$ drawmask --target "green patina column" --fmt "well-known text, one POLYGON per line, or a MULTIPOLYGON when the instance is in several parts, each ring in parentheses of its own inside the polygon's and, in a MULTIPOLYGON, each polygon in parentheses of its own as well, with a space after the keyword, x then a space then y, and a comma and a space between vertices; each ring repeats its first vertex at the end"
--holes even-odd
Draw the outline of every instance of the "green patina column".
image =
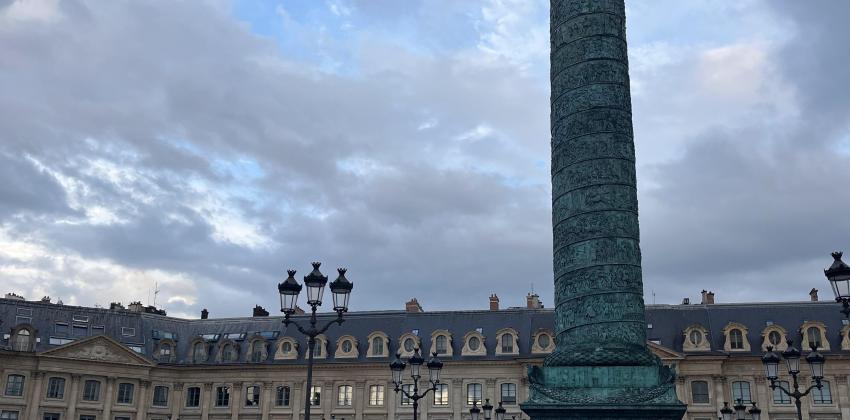
POLYGON ((532 419, 681 419, 686 409, 675 396, 674 375, 647 348, 639 240, 638 212, 626 38, 624 0, 551 0, 551 101, 552 167, 556 350, 546 359, 543 368, 532 367, 529 372, 530 400, 521 406, 532 419))

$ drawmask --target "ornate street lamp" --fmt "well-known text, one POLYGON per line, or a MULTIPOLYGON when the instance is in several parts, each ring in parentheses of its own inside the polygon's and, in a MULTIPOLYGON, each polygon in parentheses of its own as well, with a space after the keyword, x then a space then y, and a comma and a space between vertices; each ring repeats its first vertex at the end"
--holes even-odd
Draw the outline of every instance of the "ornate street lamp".
POLYGON ((477 401, 473 399, 473 404, 472 408, 470 408, 469 412, 470 410, 471 419, 474 420, 479 420, 480 413, 481 411, 477 406, 477 401))
POLYGON ((493 412, 493 406, 489 403, 489 399, 485 399, 485 403, 482 407, 482 412, 483 410, 485 420, 491 420, 492 410, 493 412))
POLYGON ((293 323, 299 332, 308 337, 308 356, 305 411, 305 420, 310 420, 310 413, 313 399, 312 390, 312 374, 316 337, 326 332, 333 323, 340 325, 344 322, 343 313, 347 312, 350 293, 353 288, 353 284, 345 278, 346 268, 338 268, 338 278, 331 283, 330 288, 333 295, 334 310, 337 314, 337 318, 330 321, 321 327, 317 327, 317 309, 322 303, 324 289, 328 281, 328 277, 323 275, 319 269, 321 262, 312 262, 313 271, 304 277, 304 285, 307 289, 307 303, 311 306, 310 326, 305 328, 290 318, 296 311, 298 297, 303 287, 295 278, 296 270, 287 270, 288 278, 277 286, 280 295, 281 309, 285 316, 283 322, 287 327, 293 323))
POLYGON ((745 415, 749 414, 751 420, 760 420, 761 411, 757 406, 755 402, 752 402, 752 407, 748 410, 742 399, 736 399, 737 403, 731 409, 728 402, 724 402, 724 407, 720 410, 721 416, 721 420, 747 420, 745 415))
POLYGON ((775 391, 778 388, 781 392, 795 400, 798 420, 802 420, 801 399, 807 395, 815 388, 820 389, 823 387, 821 381, 823 377, 825 360, 824 356, 819 353, 814 345, 805 359, 809 365, 815 383, 803 391, 800 390, 800 386, 798 380, 798 375, 800 372, 800 362, 801 352, 793 347, 793 343, 789 340, 787 349, 782 354, 782 358, 774 351, 772 346, 767 347, 767 353, 763 356, 762 361, 764 365, 766 377, 770 380, 770 388, 775 391), (785 388, 778 381, 778 367, 783 357, 786 362, 788 372, 793 381, 793 391, 785 388))
POLYGON ((506 412, 506 410, 507 409, 503 408, 503 403, 504 402, 500 401, 497 408, 495 410, 496 416, 496 420, 504 420, 506 412))
MULTIPOLYGON (((423 398, 431 391, 436 391, 437 387, 440 383, 440 374, 444 364, 437 357, 437 352, 433 353, 429 361, 425 364, 425 360, 421 357, 419 349, 415 348, 413 354, 406 363, 400 359, 400 354, 396 354, 396 359, 389 366, 392 372, 395 393, 402 392, 403 396, 411 400, 413 405, 413 420, 417 420, 419 400, 423 398), (432 385, 420 394, 418 386, 421 378, 421 368, 424 363, 428 370, 429 377, 428 382, 432 385), (407 365, 410 366, 413 391, 409 392, 403 389, 403 380, 402 375, 407 365)), ((477 420, 476 416, 473 420, 477 420)))
POLYGON ((843 252, 837 251, 831 254, 834 259, 833 264, 827 269, 823 271, 828 280, 832 288, 837 302, 842 303, 843 307, 841 311, 847 318, 850 318, 850 267, 842 261, 843 252))

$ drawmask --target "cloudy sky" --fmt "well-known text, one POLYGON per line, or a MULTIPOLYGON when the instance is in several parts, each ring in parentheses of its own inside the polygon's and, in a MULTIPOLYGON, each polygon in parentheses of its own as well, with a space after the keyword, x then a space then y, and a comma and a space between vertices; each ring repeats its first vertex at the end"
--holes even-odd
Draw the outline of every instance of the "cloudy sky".
MULTIPOLYGON (((305 275, 311 260, 324 261, 327 275, 345 265, 355 286, 351 305, 357 310, 400 309, 408 298, 417 297, 426 310, 486 308, 489 293, 498 293, 504 306, 520 306, 532 287, 548 306, 552 301, 551 230, 549 170, 548 0, 248 0, 172 1, 0 0, 0 293, 16 292, 34 300, 46 294, 77 306, 150 300, 158 283, 157 305, 178 316, 195 317, 204 306, 215 316, 249 315, 255 303, 277 311, 276 285, 290 267, 305 275)), ((850 26, 850 2, 829 0, 627 0, 646 301, 671 304, 710 288, 720 301, 803 300, 813 286, 830 295, 821 270, 830 264, 829 251, 850 247, 850 26)))

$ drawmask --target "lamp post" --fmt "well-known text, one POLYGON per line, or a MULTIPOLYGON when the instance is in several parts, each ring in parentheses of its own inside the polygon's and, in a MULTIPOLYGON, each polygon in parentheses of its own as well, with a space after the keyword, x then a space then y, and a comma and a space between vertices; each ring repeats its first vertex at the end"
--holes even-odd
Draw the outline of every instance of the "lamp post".
POLYGON ((720 411, 721 415, 720 420, 746 420, 746 414, 750 415, 751 420, 760 420, 761 411, 757 406, 755 402, 752 402, 752 407, 748 410, 742 399, 738 399, 733 411, 733 409, 729 407, 729 403, 724 401, 724 406, 720 411))
POLYGON ((774 351, 772 347, 767 347, 768 351, 762 359, 765 369, 766 376, 770 381, 770 386, 773 391, 779 388, 781 392, 795 400, 798 420, 802 420, 801 399, 810 393, 814 388, 821 389, 822 385, 821 381, 823 377, 825 358, 813 346, 811 351, 805 358, 811 369, 812 376, 815 383, 801 392, 798 380, 798 375, 800 372, 800 362, 801 352, 793 347, 792 343, 789 339, 788 347, 782 354, 782 358, 774 351), (788 371, 792 378, 793 382, 793 391, 784 387, 777 381, 779 365, 783 357, 785 359, 788 371))
POLYGON ((834 259, 833 263, 828 269, 823 270, 832 288, 837 302, 842 303, 843 307, 841 311, 845 316, 850 319, 850 267, 842 261, 843 252, 837 251, 830 253, 834 259))
POLYGON ((319 269, 321 262, 312 262, 313 271, 304 277, 304 285, 307 289, 307 302, 311 309, 311 315, 309 321, 309 327, 303 327, 289 317, 295 313, 297 300, 303 286, 294 278, 296 270, 287 270, 288 276, 286 280, 278 285, 281 303, 281 310, 285 316, 283 322, 287 327, 293 323, 299 332, 308 337, 308 357, 305 405, 305 420, 310 420, 310 414, 313 397, 312 388, 312 375, 316 337, 326 331, 334 323, 340 325, 344 322, 343 313, 347 312, 349 299, 353 284, 345 278, 346 268, 338 268, 338 277, 330 285, 334 309, 337 314, 337 318, 328 322, 323 326, 317 327, 317 308, 321 306, 324 289, 328 281, 328 277, 322 274, 319 269))
POLYGON ((419 400, 423 398, 431 391, 436 391, 437 387, 440 383, 440 374, 443 364, 437 357, 437 352, 432 353, 431 359, 427 362, 426 366, 428 370, 430 387, 426 389, 420 394, 418 386, 421 375, 421 367, 425 362, 417 348, 406 363, 400 359, 400 354, 396 354, 396 359, 390 365, 395 393, 401 391, 404 396, 412 400, 413 408, 413 420, 417 420, 419 400), (413 389, 413 393, 403 390, 403 384, 402 373, 408 365, 410 366, 413 389))

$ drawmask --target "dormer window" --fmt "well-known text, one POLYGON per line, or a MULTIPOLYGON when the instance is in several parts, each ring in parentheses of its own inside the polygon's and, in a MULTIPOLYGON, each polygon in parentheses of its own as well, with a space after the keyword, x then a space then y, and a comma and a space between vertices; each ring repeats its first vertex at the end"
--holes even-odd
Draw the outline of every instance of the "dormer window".
POLYGON ((380 331, 373 331, 367 338, 369 346, 367 350, 367 357, 386 357, 389 353, 389 339, 387 335, 380 331))
POLYGON ((198 341, 193 346, 193 363, 199 363, 207 361, 207 347, 204 342, 198 341))
POLYGON ((803 340, 801 346, 806 348, 799 349, 805 352, 813 346, 820 351, 830 351, 830 345, 826 338, 826 328, 824 323, 819 321, 807 321, 801 326, 800 331, 803 340))
POLYGON ((357 341, 353 336, 348 335, 344 335, 338 339, 337 344, 337 349, 334 356, 336 358, 357 358, 359 355, 357 341))
POLYGON ((276 351, 274 355, 274 359, 279 360, 288 360, 297 359, 298 355, 297 349, 297 345, 294 339, 290 337, 281 337, 277 342, 275 347, 276 351))
POLYGON ((475 351, 479 350, 480 346, 480 339, 477 337, 471 337, 469 341, 468 342, 468 346, 470 350, 475 351))
POLYGON ((259 363, 265 361, 267 356, 266 349, 266 343, 264 339, 260 338, 254 340, 251 344, 250 351, 250 358, 251 362, 255 363, 259 363))
MULTIPOLYGON (((314 340, 314 344, 312 349, 313 357, 316 358, 327 358, 327 337, 323 334, 319 334, 314 340)), ((305 354, 305 358, 309 358, 310 350, 309 349, 305 354)))
POLYGON ((773 346, 777 346, 782 342, 782 338, 780 333, 777 331, 771 331, 768 335, 768 339, 769 343, 773 346))
POLYGON ((382 337, 374 337, 372 341, 372 353, 376 355, 382 355, 384 352, 384 341, 382 337))
POLYGON ((233 343, 225 343, 222 349, 222 353, 221 360, 227 362, 233 362, 237 361, 239 357, 238 354, 239 353, 236 347, 233 343))
POLYGON ((722 330, 725 337, 724 350, 732 352, 741 351, 750 351, 750 345, 747 336, 747 327, 742 324, 735 322, 731 322, 722 330))
POLYGON ((486 356, 487 352, 485 345, 484 336, 480 333, 474 330, 467 333, 464 337, 464 345, 462 351, 462 356, 486 356))
POLYGON ((787 349, 787 345, 786 341, 787 331, 780 325, 773 323, 767 326, 762 332, 762 345, 761 347, 762 351, 766 351, 769 346, 775 351, 781 352, 787 349))
POLYGON ((406 352, 413 352, 413 351, 415 347, 415 343, 413 339, 411 338, 406 338, 404 342, 404 348, 406 352))
POLYGON ((441 355, 447 353, 447 338, 443 335, 439 335, 436 339, 436 352, 441 355))
POLYGON ((820 330, 816 327, 809 327, 806 334, 809 348, 818 348, 822 347, 822 339, 820 330))
POLYGON ((499 355, 517 355, 519 352, 517 340, 518 334, 513 328, 506 328, 499 330, 496 334, 497 343, 496 354, 499 355))
POLYGON ((448 330, 442 329, 431 332, 431 347, 429 353, 434 353, 435 351, 438 355, 445 356, 452 356, 453 353, 452 348, 452 343, 451 334, 448 330))
POLYGON ((730 348, 733 350, 744 350, 743 338, 743 334, 741 330, 737 329, 732 329, 729 334, 730 342, 730 348))

